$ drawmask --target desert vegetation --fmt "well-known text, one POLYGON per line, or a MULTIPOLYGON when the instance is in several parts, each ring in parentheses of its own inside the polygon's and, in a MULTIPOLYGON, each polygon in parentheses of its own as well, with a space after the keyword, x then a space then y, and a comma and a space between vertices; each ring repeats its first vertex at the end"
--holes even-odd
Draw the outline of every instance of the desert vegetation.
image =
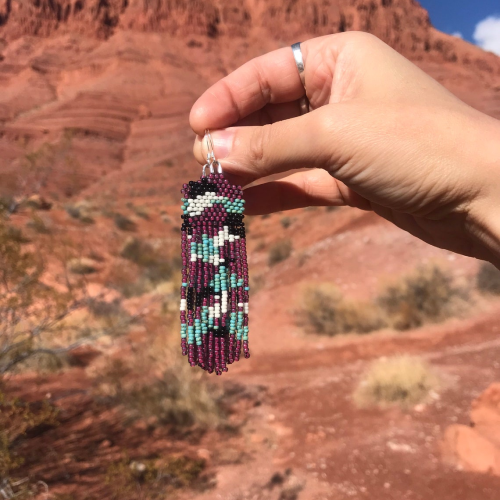
MULTIPOLYGON (((36 229, 30 238, 5 216, 0 221, 0 492, 4 498, 35 498, 37 494, 48 491, 48 486, 19 473, 26 461, 23 444, 28 439, 56 428, 60 423, 58 406, 48 400, 32 402, 10 395, 7 374, 40 371, 69 370, 81 363, 73 354, 81 345, 95 345, 102 337, 112 338, 127 333, 132 325, 140 326, 142 319, 141 309, 130 312, 124 306, 121 294, 110 299, 106 294, 89 294, 87 277, 95 274, 103 260, 96 252, 90 252, 96 258, 76 257, 72 247, 65 248, 50 255, 50 262, 45 252, 38 252, 36 238, 58 238, 58 234, 49 235, 36 229)), ((155 336, 131 350, 124 358, 104 354, 87 370, 93 401, 103 410, 113 408, 120 412, 124 422, 143 420, 150 426, 167 427, 174 433, 181 429, 197 429, 216 428, 226 417, 222 402, 224 393, 209 384, 202 372, 193 370, 175 354, 170 344, 170 336, 155 336)), ((103 471, 115 499, 163 498, 166 491, 171 493, 180 488, 205 488, 210 486, 204 460, 180 454, 163 455, 159 458, 141 457, 124 449, 120 459, 108 463, 103 471)), ((151 283, 159 283, 172 278, 175 266, 151 243, 133 238, 126 241, 121 250, 121 258, 136 266, 151 283)), ((149 318, 156 318, 157 324, 175 326, 175 322, 168 308, 157 311, 161 318, 150 313, 149 318)), ((150 330, 157 332, 158 327, 149 325, 150 330)), ((66 498, 56 494, 54 498, 66 498)))
POLYGON ((407 330, 419 327, 428 323, 436 323, 458 315, 464 308, 470 295, 465 287, 457 284, 450 273, 434 265, 419 268, 415 271, 385 286, 373 300, 361 302, 344 298, 336 287, 326 284, 308 288, 303 295, 303 305, 299 313, 299 321, 303 323, 310 332, 332 336, 341 333, 366 333, 384 328, 392 328, 398 330, 407 330))
POLYGON ((283 239, 278 241, 270 247, 269 251, 268 262, 269 266, 273 266, 289 258, 291 254, 293 249, 291 240, 287 239, 283 239))
POLYGON ((142 418, 159 425, 168 425, 175 429, 196 425, 200 427, 214 427, 222 420, 223 412, 220 402, 222 393, 208 383, 208 379, 201 370, 193 370, 185 361, 177 356, 177 351, 169 344, 170 339, 159 338, 151 339, 151 344, 144 346, 129 355, 126 359, 116 358, 104 358, 92 368, 90 374, 93 381, 94 394, 102 401, 119 407, 127 417, 133 419, 142 418), (143 374, 139 379, 138 373, 143 374))
POLYGON ((132 274, 128 280, 125 273, 121 272, 121 281, 117 284, 118 288, 124 296, 128 297, 140 295, 152 290, 159 284, 171 280, 181 264, 178 256, 172 256, 161 244, 157 245, 137 237, 128 237, 119 252, 120 257, 134 264, 138 270, 138 276, 132 274))
POLYGON ((417 357, 405 356, 396 356, 389 358, 381 358, 373 362, 367 370, 355 391, 353 397, 356 404, 360 407, 397 405, 408 407, 425 401, 431 393, 439 387, 439 378, 427 362, 417 357))
POLYGON ((485 262, 480 265, 476 280, 478 290, 483 293, 491 295, 500 295, 500 271, 496 267, 489 263, 485 262))
POLYGON ((325 284, 317 287, 307 289, 304 295, 304 306, 301 312, 302 318, 310 329, 316 333, 331 336, 342 333, 367 333, 378 329, 384 326, 385 322, 382 315, 376 306, 368 302, 347 301, 337 288, 331 285, 325 284))

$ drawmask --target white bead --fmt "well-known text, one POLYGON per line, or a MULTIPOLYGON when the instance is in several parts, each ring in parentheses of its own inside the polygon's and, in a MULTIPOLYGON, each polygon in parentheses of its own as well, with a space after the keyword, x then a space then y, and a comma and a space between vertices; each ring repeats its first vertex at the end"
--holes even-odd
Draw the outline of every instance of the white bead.
POLYGON ((192 239, 192 235, 188 235, 187 237, 188 239, 192 239))
POLYGON ((242 307, 245 305, 242 303, 238 303, 238 307, 242 307))
POLYGON ((241 236, 238 235, 234 236, 235 241, 236 240, 239 240, 241 238, 239 237, 241 236))
POLYGON ((215 295, 214 298, 216 299, 220 299, 220 295, 215 295))

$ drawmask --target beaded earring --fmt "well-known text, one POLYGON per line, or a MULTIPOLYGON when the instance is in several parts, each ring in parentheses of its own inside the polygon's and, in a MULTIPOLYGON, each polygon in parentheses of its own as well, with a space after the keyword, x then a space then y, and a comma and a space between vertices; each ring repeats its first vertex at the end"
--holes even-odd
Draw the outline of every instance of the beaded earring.
POLYGON ((208 151, 207 162, 203 167, 200 180, 183 184, 181 241, 182 253, 182 277, 180 309, 182 355, 187 355, 191 366, 199 366, 210 373, 220 375, 228 370, 227 365, 239 360, 242 348, 245 359, 250 357, 248 344, 249 280, 246 250, 245 228, 243 220, 245 202, 241 186, 231 185, 224 176, 220 163, 215 158, 211 135, 207 129, 205 136, 208 151))

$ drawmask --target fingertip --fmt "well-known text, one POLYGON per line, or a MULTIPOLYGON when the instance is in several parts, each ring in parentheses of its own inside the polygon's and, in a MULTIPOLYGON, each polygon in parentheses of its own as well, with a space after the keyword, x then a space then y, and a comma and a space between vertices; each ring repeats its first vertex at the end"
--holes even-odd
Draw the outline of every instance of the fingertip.
POLYGON ((207 120, 207 110, 202 101, 203 96, 200 96, 194 104, 191 109, 189 117, 189 122, 191 127, 195 133, 199 135, 203 135, 206 126, 207 120))
POLYGON ((193 146, 193 154, 195 158, 200 164, 204 164, 205 162, 205 156, 203 152, 203 136, 199 135, 196 136, 193 146))

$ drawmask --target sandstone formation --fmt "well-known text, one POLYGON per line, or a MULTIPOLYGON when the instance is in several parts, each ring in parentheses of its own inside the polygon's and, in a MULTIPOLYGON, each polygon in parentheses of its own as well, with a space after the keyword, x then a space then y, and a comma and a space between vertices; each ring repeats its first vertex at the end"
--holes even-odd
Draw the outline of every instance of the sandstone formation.
POLYGON ((177 0, 130 0, 3 0, 0 9, 0 190, 27 195, 41 191, 73 196, 89 188, 102 192, 105 186, 114 186, 123 193, 133 189, 121 184, 132 179, 146 191, 149 177, 141 177, 143 169, 164 169, 174 164, 178 167, 168 174, 172 185, 184 178, 192 137, 187 120, 191 104, 208 85, 252 57, 300 39, 350 30, 361 30, 371 32, 414 61, 465 101, 494 116, 500 117, 500 59, 463 41, 436 31, 431 24, 427 13, 415 0, 290 0, 283 2, 272 0, 177 0))
POLYGON ((455 465, 464 470, 493 474, 500 477, 500 383, 494 383, 473 402, 471 412, 471 426, 459 425, 451 425, 445 432, 443 444, 445 457, 455 465))

